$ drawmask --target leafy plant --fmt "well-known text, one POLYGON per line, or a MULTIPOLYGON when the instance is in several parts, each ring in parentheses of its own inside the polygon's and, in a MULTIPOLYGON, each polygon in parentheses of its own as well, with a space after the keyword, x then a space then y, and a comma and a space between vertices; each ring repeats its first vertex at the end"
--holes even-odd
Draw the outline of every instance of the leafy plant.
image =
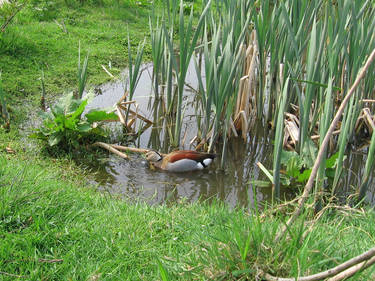
MULTIPOLYGON (((308 179, 310 175, 311 171, 313 157, 312 159, 307 153, 303 156, 298 155, 295 151, 287 151, 283 150, 282 155, 281 163, 286 167, 285 175, 295 180, 300 183, 305 183, 308 179)), ((338 157, 339 153, 337 152, 327 159, 325 167, 326 171, 326 176, 333 179, 335 172, 336 161, 338 157)))
MULTIPOLYGON (((308 179, 311 173, 311 169, 314 164, 315 158, 317 153, 317 149, 314 143, 310 140, 307 141, 308 144, 302 152, 301 155, 294 151, 290 151, 282 150, 281 152, 280 165, 284 168, 280 174, 280 183, 285 186, 295 185, 299 185, 305 183, 308 179)), ((339 152, 337 152, 327 159, 324 166, 326 179, 330 179, 333 181, 338 160, 339 152)), ((258 165, 272 183, 274 184, 275 176, 260 163, 258 165)), ((262 182, 259 183, 263 184, 262 182)))
POLYGON ((41 115, 43 122, 42 126, 35 131, 37 132, 31 135, 32 137, 44 140, 48 142, 49 146, 58 146, 66 150, 79 147, 81 145, 95 141, 99 137, 106 136, 105 132, 101 127, 96 125, 96 122, 107 120, 117 120, 118 118, 114 112, 108 113, 104 110, 90 110, 82 119, 82 115, 87 105, 95 95, 91 92, 82 99, 75 99, 71 93, 59 99, 59 101, 53 106, 49 112, 42 112, 41 115))

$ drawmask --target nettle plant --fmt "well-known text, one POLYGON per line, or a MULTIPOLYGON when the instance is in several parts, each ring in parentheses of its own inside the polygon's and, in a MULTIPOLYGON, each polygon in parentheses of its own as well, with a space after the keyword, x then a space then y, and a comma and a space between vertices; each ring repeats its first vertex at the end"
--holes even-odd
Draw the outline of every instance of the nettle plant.
POLYGON ((31 136, 47 141, 49 146, 58 146, 65 150, 69 150, 73 148, 77 148, 82 145, 91 143, 103 137, 107 136, 106 132, 100 125, 99 121, 112 120, 118 120, 117 115, 113 112, 108 113, 104 110, 94 109, 85 114, 83 114, 87 105, 93 99, 94 94, 91 92, 83 98, 74 98, 73 92, 59 99, 57 103, 51 107, 51 110, 47 112, 41 112, 41 116, 43 121, 42 125, 35 131, 37 132, 31 136))

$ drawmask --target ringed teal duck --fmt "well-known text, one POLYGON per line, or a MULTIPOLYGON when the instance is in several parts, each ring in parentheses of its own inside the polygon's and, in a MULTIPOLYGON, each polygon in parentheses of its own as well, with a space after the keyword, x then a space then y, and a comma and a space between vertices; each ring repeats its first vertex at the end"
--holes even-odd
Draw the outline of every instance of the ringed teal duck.
POLYGON ((185 172, 197 170, 202 170, 210 165, 216 156, 215 154, 204 153, 190 150, 181 150, 172 152, 166 155, 162 155, 155 151, 150 151, 146 153, 146 159, 154 166, 163 170, 174 172, 185 172))

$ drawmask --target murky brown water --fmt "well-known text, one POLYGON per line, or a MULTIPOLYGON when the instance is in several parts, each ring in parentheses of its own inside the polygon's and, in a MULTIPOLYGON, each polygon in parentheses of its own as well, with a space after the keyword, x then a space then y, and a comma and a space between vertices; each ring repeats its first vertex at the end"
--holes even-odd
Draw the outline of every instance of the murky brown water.
MULTIPOLYGON (((260 162, 267 168, 272 168, 272 152, 273 148, 270 133, 266 127, 258 123, 245 143, 241 138, 233 138, 228 145, 227 162, 224 170, 219 167, 219 160, 207 169, 203 171, 179 174, 164 172, 157 170, 151 170, 142 156, 135 154, 131 154, 132 161, 125 160, 112 155, 107 158, 85 164, 95 172, 94 177, 99 189, 124 196, 131 199, 140 199, 152 204, 171 202, 220 199, 232 206, 251 206, 254 202, 254 190, 258 202, 271 200, 271 185, 264 187, 254 187, 249 183, 253 180, 267 180, 255 163, 260 162)), ((149 65, 143 73, 133 99, 139 104, 140 113, 156 123, 154 127, 146 130, 137 140, 135 145, 142 148, 150 148, 169 153, 170 145, 165 129, 159 124, 158 103, 152 96, 151 91, 152 87, 151 82, 152 67, 149 65)), ((353 188, 359 186, 360 180, 367 154, 367 150, 349 154, 345 163, 348 167, 342 177, 343 192, 352 194, 353 188)), ((125 88, 122 82, 108 83, 101 87, 102 94, 97 96, 88 107, 92 108, 113 106, 122 96, 125 88)), ((187 90, 185 98, 186 108, 182 135, 183 143, 180 149, 195 149, 189 146, 190 141, 196 134, 194 111, 189 104, 192 100, 193 94, 187 90)), ((196 88, 196 77, 192 67, 187 76, 187 84, 196 88)), ((282 189, 282 195, 286 198, 292 198, 296 191, 293 187, 282 189)), ((371 187, 368 192, 368 200, 374 203, 374 179, 372 178, 370 183, 371 187)), ((117 136, 121 134, 121 125, 111 127, 117 136)))

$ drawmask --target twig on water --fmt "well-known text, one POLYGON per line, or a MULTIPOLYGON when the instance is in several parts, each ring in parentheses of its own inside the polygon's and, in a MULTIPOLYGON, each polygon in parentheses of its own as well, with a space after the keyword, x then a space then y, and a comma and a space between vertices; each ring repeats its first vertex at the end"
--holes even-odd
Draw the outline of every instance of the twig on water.
POLYGON ((125 159, 129 159, 129 156, 128 158, 127 154, 121 152, 114 148, 110 145, 102 142, 97 142, 92 145, 94 146, 98 146, 104 148, 117 155, 125 159))
MULTIPOLYGON (((144 149, 140 148, 128 147, 114 144, 110 144, 99 142, 97 142, 92 145, 94 146, 99 146, 104 148, 126 159, 130 159, 129 158, 126 154, 119 152, 122 151, 127 151, 144 154, 152 150, 148 149, 144 149), (121 154, 126 155, 127 158, 121 156, 121 154)), ((167 154, 159 153, 163 156, 167 154)))
POLYGON ((123 151, 127 151, 139 153, 146 153, 150 151, 149 149, 144 149, 131 147, 127 147, 113 144, 111 146, 116 149, 119 150, 123 151))
POLYGON ((375 58, 375 48, 368 58, 364 66, 358 75, 355 81, 345 97, 342 102, 327 132, 324 138, 320 148, 309 178, 307 182, 302 195, 299 200, 298 206, 297 208, 289 219, 286 224, 276 235, 275 242, 279 241, 281 237, 283 237, 288 228, 293 224, 302 211, 305 201, 306 201, 311 190, 317 173, 325 151, 328 145, 329 140, 338 123, 345 108, 349 100, 354 93, 363 77, 365 77, 367 71, 370 66, 375 58))

